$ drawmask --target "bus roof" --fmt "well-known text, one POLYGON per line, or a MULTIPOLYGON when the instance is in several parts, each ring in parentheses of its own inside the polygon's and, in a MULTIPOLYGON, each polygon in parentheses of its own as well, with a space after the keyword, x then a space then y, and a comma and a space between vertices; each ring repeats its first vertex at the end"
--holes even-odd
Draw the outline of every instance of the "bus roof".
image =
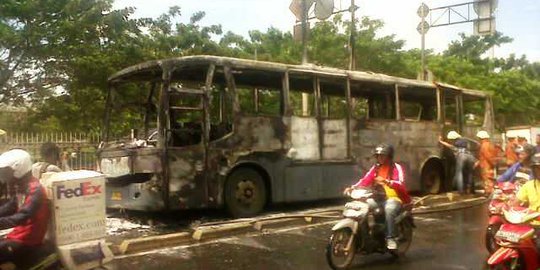
POLYGON ((121 70, 109 77, 109 83, 113 83, 122 81, 136 74, 154 73, 158 76, 163 67, 169 67, 208 64, 225 65, 225 64, 238 68, 245 68, 281 72, 293 72, 317 74, 328 76, 343 77, 348 77, 356 81, 371 82, 383 84, 396 84, 402 86, 408 86, 426 88, 431 88, 440 87, 460 91, 465 94, 477 97, 485 97, 490 95, 486 92, 475 90, 466 89, 448 84, 441 83, 437 82, 433 83, 426 81, 397 77, 378 73, 359 71, 353 71, 327 67, 318 66, 313 64, 301 65, 295 65, 245 59, 227 57, 202 55, 196 56, 188 56, 149 61, 136 65, 131 66, 121 70))
POLYGON ((480 98, 488 96, 490 96, 490 93, 484 91, 468 89, 466 88, 460 87, 445 83, 439 82, 434 82, 436 85, 442 88, 454 90, 459 91, 466 95, 480 98))

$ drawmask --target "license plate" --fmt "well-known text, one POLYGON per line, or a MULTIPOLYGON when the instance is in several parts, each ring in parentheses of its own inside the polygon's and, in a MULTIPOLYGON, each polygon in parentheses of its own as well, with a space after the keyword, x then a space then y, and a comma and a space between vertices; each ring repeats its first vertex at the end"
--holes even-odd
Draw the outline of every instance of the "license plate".
POLYGON ((515 243, 518 243, 520 240, 520 234, 514 232, 508 231, 500 230, 496 233, 495 237, 503 240, 515 243))
POLYGON ((121 201, 122 199, 122 193, 120 192, 112 192, 111 196, 111 200, 116 201, 121 201))

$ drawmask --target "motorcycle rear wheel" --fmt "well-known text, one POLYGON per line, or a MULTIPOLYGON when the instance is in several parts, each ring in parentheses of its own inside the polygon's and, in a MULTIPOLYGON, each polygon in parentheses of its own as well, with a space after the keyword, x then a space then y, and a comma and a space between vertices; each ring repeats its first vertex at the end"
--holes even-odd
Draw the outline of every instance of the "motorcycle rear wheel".
POLYGON ((356 251, 356 238, 353 238, 352 250, 347 251, 343 250, 346 248, 350 238, 355 237, 352 232, 349 228, 343 228, 333 232, 330 238, 326 248, 326 255, 327 261, 330 267, 335 270, 341 270, 349 268, 354 258, 356 251))
POLYGON ((412 242, 413 234, 413 226, 407 221, 403 221, 398 225, 399 227, 400 234, 398 244, 398 249, 394 251, 392 251, 392 255, 396 257, 400 257, 404 255, 408 250, 412 242))

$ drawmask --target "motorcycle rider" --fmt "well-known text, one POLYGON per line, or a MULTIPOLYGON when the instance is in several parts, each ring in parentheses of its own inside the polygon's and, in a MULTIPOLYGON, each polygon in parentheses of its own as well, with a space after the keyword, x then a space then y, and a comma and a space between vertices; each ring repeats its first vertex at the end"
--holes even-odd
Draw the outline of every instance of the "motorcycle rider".
MULTIPOLYGON (((350 192, 353 189, 361 187, 369 187, 377 185, 383 188, 386 195, 386 200, 379 202, 384 209, 385 213, 387 247, 390 251, 397 249, 397 244, 395 230, 395 219, 400 212, 404 204, 409 204, 411 199, 406 190, 404 182, 404 175, 403 168, 393 160, 394 154, 394 150, 393 146, 386 144, 380 144, 374 149, 373 154, 377 158, 377 163, 371 167, 365 175, 354 185, 346 189, 346 192, 350 192)), ((368 203, 373 207, 378 203, 371 199, 368 203)))
POLYGON ((501 183, 507 181, 514 182, 517 174, 519 173, 524 174, 529 176, 529 179, 532 179, 531 163, 531 159, 535 153, 535 147, 529 144, 525 144, 524 146, 519 146, 515 149, 518 154, 518 159, 519 161, 509 168, 501 175, 498 177, 497 182, 501 183))
MULTIPOLYGON (((533 178, 522 186, 518 192, 517 197, 517 204, 524 206, 526 206, 533 211, 540 212, 540 153, 536 153, 531 159, 530 164, 533 174, 533 178)), ((537 250, 540 250, 540 229, 535 228, 535 235, 536 233, 535 241, 537 250)))
POLYGON ((518 192, 517 197, 519 205, 525 205, 532 210, 540 212, 540 153, 536 153, 532 157, 530 161, 530 165, 533 173, 533 179, 527 182, 522 186, 518 192))
POLYGON ((45 190, 36 178, 32 176, 32 161, 29 153, 23 150, 15 149, 6 152, 0 155, 0 180, 15 189, 15 195, 10 198, 8 202, 0 206, 0 230, 14 228, 4 239, 0 239, 0 263, 21 259, 27 257, 31 251, 42 244, 46 233, 50 215, 45 190))

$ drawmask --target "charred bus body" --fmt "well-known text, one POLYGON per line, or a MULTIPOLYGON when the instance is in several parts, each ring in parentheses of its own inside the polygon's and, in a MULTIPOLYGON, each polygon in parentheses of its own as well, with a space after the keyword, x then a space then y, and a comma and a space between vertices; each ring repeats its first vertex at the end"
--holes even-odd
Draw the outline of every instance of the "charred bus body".
POLYGON ((111 89, 108 94, 103 139, 98 153, 100 170, 108 176, 108 207, 148 211, 227 207, 234 216, 250 216, 259 212, 266 204, 340 197, 343 189, 358 179, 372 163, 370 150, 380 142, 392 143, 397 149, 396 158, 406 169, 409 190, 434 193, 452 188, 449 166, 437 143, 438 137, 451 128, 472 136, 477 129, 493 131, 493 112, 490 96, 482 92, 462 89, 449 85, 393 77, 385 75, 310 66, 300 66, 212 56, 192 56, 148 62, 122 70, 109 79, 111 89), (469 120, 465 104, 469 103, 474 122, 469 120))

